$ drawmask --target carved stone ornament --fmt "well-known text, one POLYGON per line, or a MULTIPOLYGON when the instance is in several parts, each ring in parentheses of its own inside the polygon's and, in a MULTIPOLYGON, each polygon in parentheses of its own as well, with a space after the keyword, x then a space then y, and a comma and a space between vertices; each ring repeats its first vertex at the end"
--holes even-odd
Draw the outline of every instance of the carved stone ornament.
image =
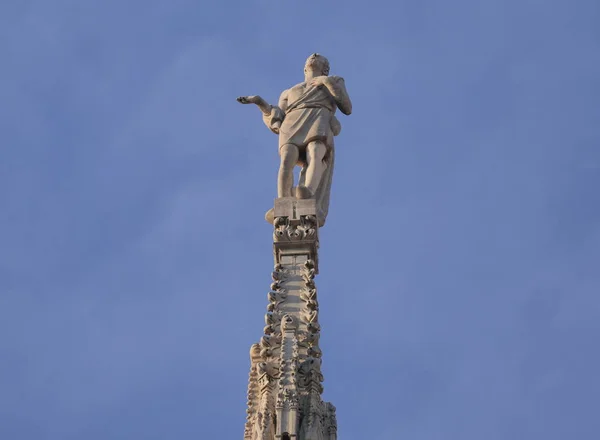
POLYGON ((297 325, 296 320, 293 315, 288 314, 283 317, 283 318, 281 322, 281 326, 283 331, 288 330, 293 330, 297 328, 297 325))
POLYGON ((287 214, 279 216, 274 228, 274 252, 276 264, 271 274, 270 288, 267 292, 267 309, 264 317, 265 327, 258 343, 253 345, 251 351, 251 371, 249 377, 247 419, 244 434, 245 440, 337 440, 337 427, 335 419, 335 408, 321 399, 323 378, 321 367, 322 351, 319 346, 320 334, 318 293, 315 279, 318 272, 318 228, 316 216, 306 213, 314 212, 314 203, 309 201, 286 200, 276 201, 275 207, 278 212, 287 214))
POLYGON ((316 239, 317 233, 317 221, 316 216, 308 215, 301 217, 299 222, 293 222, 287 217, 277 217, 274 222, 274 241, 289 241, 289 242, 305 240, 312 240, 316 239))

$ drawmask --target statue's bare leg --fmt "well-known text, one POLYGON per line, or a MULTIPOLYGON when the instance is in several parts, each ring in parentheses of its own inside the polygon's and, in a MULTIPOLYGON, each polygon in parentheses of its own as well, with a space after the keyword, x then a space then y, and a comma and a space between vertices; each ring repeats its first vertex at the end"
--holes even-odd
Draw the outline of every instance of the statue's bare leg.
POLYGON ((297 197, 302 198, 313 197, 319 186, 323 174, 327 167, 327 165, 323 160, 327 151, 327 146, 321 141, 313 141, 306 146, 307 164, 305 186, 308 190, 308 194, 302 187, 297 190, 297 197))
POLYGON ((294 177, 293 172, 294 167, 297 163, 299 158, 299 150, 295 145, 287 144, 281 147, 279 152, 281 159, 280 167, 278 177, 278 197, 291 197, 294 177))

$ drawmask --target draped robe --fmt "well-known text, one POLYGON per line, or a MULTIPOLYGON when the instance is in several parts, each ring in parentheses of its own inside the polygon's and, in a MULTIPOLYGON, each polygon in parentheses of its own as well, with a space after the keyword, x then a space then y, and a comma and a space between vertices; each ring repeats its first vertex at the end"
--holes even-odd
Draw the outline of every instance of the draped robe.
MULTIPOLYGON (((313 141, 321 141, 326 145, 327 151, 323 160, 327 165, 314 196, 317 205, 319 226, 324 224, 328 211, 334 164, 334 138, 341 132, 341 125, 335 115, 337 105, 334 98, 325 86, 313 86, 307 83, 301 83, 283 92, 278 106, 272 106, 270 115, 263 115, 263 121, 272 131, 279 134, 279 148, 287 144, 295 145, 299 151, 299 159, 298 164, 302 167, 299 180, 299 185, 304 185, 307 166, 306 159, 306 146, 313 141)), ((332 77, 336 81, 343 83, 343 77, 332 77)))

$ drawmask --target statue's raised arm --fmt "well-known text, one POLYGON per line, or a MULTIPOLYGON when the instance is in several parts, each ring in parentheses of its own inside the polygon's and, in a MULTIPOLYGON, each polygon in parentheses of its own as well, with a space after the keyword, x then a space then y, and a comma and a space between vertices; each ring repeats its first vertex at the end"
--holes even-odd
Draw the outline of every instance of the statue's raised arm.
MULTIPOLYGON (((350 115, 352 111, 352 104, 346 89, 344 78, 337 76, 329 76, 329 62, 324 56, 314 53, 306 60, 304 71, 305 81, 290 88, 282 93, 277 106, 271 105, 259 96, 243 96, 236 99, 240 104, 257 104, 263 115, 263 120, 269 129, 279 135, 279 153, 281 161, 278 177, 278 197, 314 198, 317 204, 319 225, 323 225, 327 216, 334 163, 334 145, 333 138, 339 134, 341 126, 334 114, 338 108, 344 115, 350 115), (298 185, 294 188, 293 169, 298 164, 302 166, 298 185)), ((268 221, 273 222, 272 210, 265 215, 268 221)))
POLYGON ((334 99, 336 104, 340 111, 346 115, 350 115, 352 111, 352 103, 346 90, 344 78, 337 76, 318 76, 311 81, 310 85, 317 87, 325 87, 334 99))

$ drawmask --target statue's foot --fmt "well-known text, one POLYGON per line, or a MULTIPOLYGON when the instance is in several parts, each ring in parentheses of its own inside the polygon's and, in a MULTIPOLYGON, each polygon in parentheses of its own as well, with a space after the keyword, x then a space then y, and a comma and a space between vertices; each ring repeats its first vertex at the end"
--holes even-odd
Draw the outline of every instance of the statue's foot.
POLYGON ((265 219, 268 223, 273 224, 274 224, 274 209, 272 208, 268 210, 265 215, 265 219))
POLYGON ((312 192, 308 187, 301 185, 299 185, 296 189, 295 194, 297 199, 309 199, 313 197, 313 193, 312 192))

